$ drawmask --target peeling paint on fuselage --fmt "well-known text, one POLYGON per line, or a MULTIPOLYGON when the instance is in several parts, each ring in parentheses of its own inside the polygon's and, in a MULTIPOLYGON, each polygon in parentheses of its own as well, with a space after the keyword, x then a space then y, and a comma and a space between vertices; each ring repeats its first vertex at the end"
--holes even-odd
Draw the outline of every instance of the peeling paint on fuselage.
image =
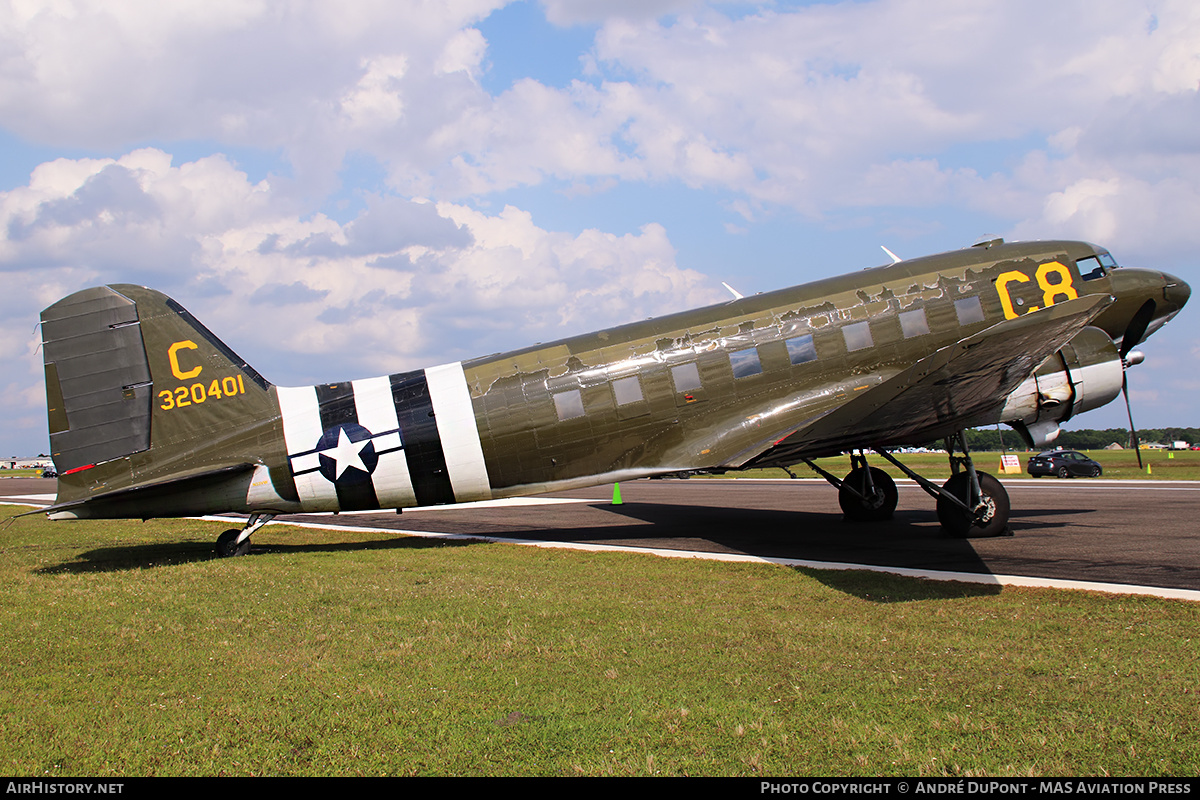
MULTIPOLYGON (((1097 252, 1088 244, 1064 242, 1037 242, 968 249, 899 263, 627 325, 464 363, 492 485, 498 490, 532 484, 548 484, 623 470, 663 471, 735 466, 813 419, 837 407, 855 393, 899 373, 931 352, 1006 319, 994 285, 997 274, 1019 268, 1031 274, 1038 264, 1056 260, 1070 268, 1077 287, 1083 290, 1074 261, 1097 252), (899 312, 924 309, 929 333, 904 338, 899 321, 899 312), (560 419, 552 395, 577 390, 585 412, 576 418, 560 419), (612 382, 636 375, 643 398, 636 404, 618 404, 612 382), (734 352, 755 349, 761 371, 735 378, 730 359, 734 352), (792 364, 785 342, 812 335, 816 360, 792 364), (954 301, 979 296, 984 320, 961 325, 954 301), (672 369, 694 363, 702 384, 695 390, 679 389, 672 369), (849 350, 843 331, 857 323, 867 323, 871 345, 849 350)), ((1108 291, 1106 279, 1085 286, 1090 293, 1108 291)))

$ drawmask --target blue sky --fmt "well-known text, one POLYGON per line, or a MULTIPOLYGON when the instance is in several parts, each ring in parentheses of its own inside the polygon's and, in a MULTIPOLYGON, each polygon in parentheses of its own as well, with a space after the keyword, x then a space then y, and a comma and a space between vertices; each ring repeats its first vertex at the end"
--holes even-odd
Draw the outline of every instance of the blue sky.
MULTIPOLYGON (((1125 265, 1163 268, 1195 284, 1200 206, 1200 8, 1180 0, 1033 2, 1029 0, 886 0, 810 3, 708 3, 691 0, 456 0, 437 4, 375 0, 339 3, 79 0, 36 5, 0 0, 0 267, 9 291, 0 296, 0 359, 8 411, 0 453, 44 452, 46 429, 37 324, 39 310, 72 291, 101 283, 136 282, 171 293, 272 381, 282 385, 363 377, 460 359, 721 300, 723 280, 750 294, 886 262, 880 244, 906 257, 966 246, 982 236, 1088 239, 1110 248, 1125 265)), ((1193 425, 1200 336, 1194 308, 1146 343, 1147 362, 1131 373, 1136 419, 1141 426, 1193 425)), ((1077 427, 1123 426, 1120 402, 1077 419, 1077 427)))

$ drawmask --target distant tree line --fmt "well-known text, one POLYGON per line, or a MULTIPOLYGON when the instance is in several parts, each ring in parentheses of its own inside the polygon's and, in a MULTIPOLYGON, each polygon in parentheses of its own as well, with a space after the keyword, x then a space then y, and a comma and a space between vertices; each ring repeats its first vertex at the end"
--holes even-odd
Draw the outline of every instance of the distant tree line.
MULTIPOLYGON (((1130 446, 1129 430, 1121 428, 1110 428, 1101 430, 1090 429, 1074 430, 1063 429, 1050 447, 1079 450, 1097 450, 1105 448, 1115 442, 1126 448, 1130 446)), ((989 451, 1012 450, 1025 450, 1025 444, 1017 432, 1006 426, 1000 426, 999 431, 995 426, 988 428, 966 430, 968 448, 972 450, 989 451)), ((1200 443, 1200 428, 1138 429, 1138 439, 1141 444, 1156 443, 1168 446, 1175 441, 1185 441, 1191 444, 1200 443)), ((926 445, 932 448, 940 448, 944 445, 940 441, 926 445)))

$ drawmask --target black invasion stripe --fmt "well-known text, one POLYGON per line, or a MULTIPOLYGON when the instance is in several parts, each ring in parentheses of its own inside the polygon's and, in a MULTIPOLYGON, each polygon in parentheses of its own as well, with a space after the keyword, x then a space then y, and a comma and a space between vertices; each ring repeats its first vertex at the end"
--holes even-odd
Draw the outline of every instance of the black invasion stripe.
MULTIPOLYGON (((358 423, 352 383, 347 382, 315 386, 318 401, 321 424, 323 431, 348 423, 358 423)), ((368 479, 359 483, 334 483, 340 509, 346 511, 378 508, 379 504, 372 480, 368 479)))
POLYGON ((413 488, 419 505, 431 505, 453 503, 455 499, 448 473, 444 454, 437 428, 426 378, 423 370, 389 376, 396 410, 413 488))

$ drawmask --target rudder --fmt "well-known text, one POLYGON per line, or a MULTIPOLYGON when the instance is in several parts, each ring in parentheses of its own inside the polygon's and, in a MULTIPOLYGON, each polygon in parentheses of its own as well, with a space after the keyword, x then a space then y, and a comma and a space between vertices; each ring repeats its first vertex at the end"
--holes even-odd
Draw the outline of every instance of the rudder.
POLYGON ((82 290, 46 308, 41 314, 51 453, 59 474, 149 449, 152 380, 139 326, 136 303, 107 286, 82 290))

